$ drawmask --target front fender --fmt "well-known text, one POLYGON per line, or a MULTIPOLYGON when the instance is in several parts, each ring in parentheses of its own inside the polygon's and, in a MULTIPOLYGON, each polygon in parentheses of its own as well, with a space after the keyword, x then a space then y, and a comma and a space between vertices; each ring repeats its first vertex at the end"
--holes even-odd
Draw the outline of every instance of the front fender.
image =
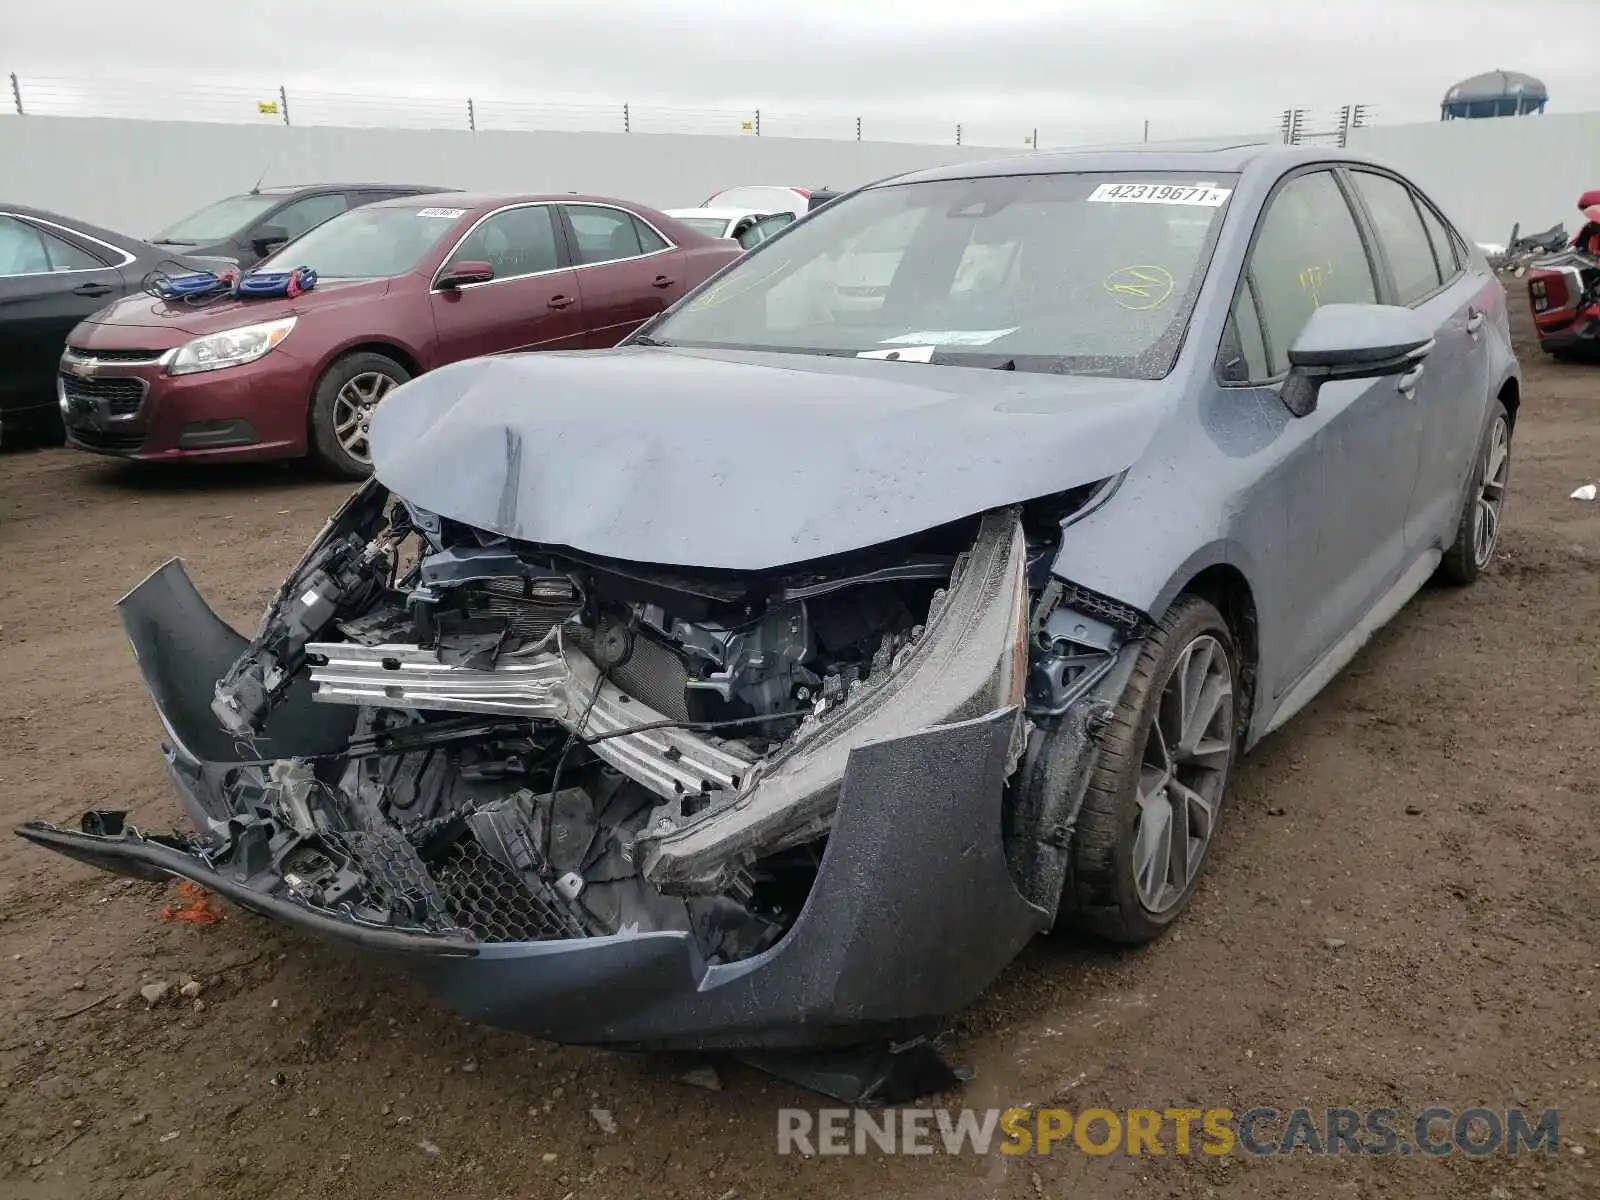
POLYGON ((1058 577, 1131 606, 1157 622, 1192 580, 1209 568, 1223 564, 1236 568, 1251 584, 1260 575, 1256 559, 1242 538, 1218 530, 1202 505, 1153 509, 1142 496, 1118 496, 1115 501, 1066 526, 1052 570, 1058 577))

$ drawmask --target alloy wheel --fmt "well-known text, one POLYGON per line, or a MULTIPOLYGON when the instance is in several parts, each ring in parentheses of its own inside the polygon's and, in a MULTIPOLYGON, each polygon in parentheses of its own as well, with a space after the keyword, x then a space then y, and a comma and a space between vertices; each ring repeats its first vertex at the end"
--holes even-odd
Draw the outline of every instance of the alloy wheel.
POLYGON ((1509 469, 1509 424, 1503 416, 1497 416, 1491 429, 1473 509, 1473 550, 1475 566, 1481 569, 1489 563, 1497 545, 1509 469))
POLYGON ((1229 656, 1216 638, 1202 634, 1184 648, 1166 682, 1146 742, 1136 797, 1138 806, 1132 852, 1135 889, 1141 905, 1152 914, 1162 914, 1184 899, 1208 849, 1234 748, 1234 676, 1229 656))
POLYGON ((333 404, 333 424, 335 436, 343 450, 355 461, 362 464, 370 464, 369 428, 372 415, 378 404, 398 383, 394 378, 381 372, 369 371, 354 376, 339 389, 333 404))

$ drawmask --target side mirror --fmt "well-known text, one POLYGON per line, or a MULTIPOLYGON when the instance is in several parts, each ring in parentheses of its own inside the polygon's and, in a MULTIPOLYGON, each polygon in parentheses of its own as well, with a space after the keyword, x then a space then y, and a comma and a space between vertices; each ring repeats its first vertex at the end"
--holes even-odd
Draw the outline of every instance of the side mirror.
POLYGON ((260 226, 250 235, 250 243, 254 251, 259 255, 264 256, 287 243, 290 239, 287 230, 280 226, 260 226))
POLYGON ((1419 315, 1408 308, 1371 304, 1329 304, 1316 309, 1287 353, 1291 369, 1282 391, 1283 402, 1294 417, 1304 417, 1316 410, 1319 388, 1328 381, 1368 379, 1404 375, 1416 371, 1434 344, 1433 331, 1419 315))
POLYGON ((454 290, 466 285, 491 281, 496 277, 492 264, 486 261, 461 261, 448 266, 436 285, 439 290, 454 290))

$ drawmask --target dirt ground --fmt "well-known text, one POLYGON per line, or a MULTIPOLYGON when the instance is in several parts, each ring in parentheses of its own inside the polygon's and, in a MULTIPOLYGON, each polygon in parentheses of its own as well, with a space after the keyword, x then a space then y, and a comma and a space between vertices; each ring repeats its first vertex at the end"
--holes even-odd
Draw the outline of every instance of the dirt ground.
MULTIPOLYGON (((7 838, 0 856, 0 1197, 398 1197, 723 1200, 920 1197, 1571 1197, 1600 1195, 1600 620, 1600 507, 1567 498, 1577 484, 1600 479, 1600 368, 1556 366, 1524 345, 1528 373, 1502 557, 1490 575, 1469 591, 1425 590, 1307 712, 1258 750, 1239 776, 1207 880, 1178 932, 1142 951, 1116 952, 1068 939, 1039 940, 954 1027, 953 1057, 977 1071, 955 1104, 1162 1107, 1560 1107, 1559 1155, 1357 1159, 1084 1156, 779 1157, 775 1110, 820 1105, 818 1098, 739 1066, 719 1063, 721 1091, 686 1085, 687 1060, 556 1047, 469 1025, 443 1012, 413 983, 231 908, 214 926, 162 919, 175 888, 119 881, 7 838), (140 986, 194 977, 202 993, 149 1007, 140 986)), ((0 456, 0 820, 73 819, 90 807, 130 808, 140 825, 163 827, 179 818, 157 760, 158 727, 111 608, 116 598, 171 554, 182 555, 205 595, 232 621, 252 628, 266 597, 345 490, 287 468, 149 474, 58 449, 0 456)))

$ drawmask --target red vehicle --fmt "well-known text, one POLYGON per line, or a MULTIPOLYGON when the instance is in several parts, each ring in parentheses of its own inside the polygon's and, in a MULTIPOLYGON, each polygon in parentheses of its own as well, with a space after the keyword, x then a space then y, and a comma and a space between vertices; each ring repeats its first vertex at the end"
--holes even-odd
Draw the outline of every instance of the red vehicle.
POLYGON ((1537 261, 1527 270, 1527 286, 1534 324, 1541 349, 1561 359, 1600 358, 1600 268, 1595 251, 1600 235, 1600 212, 1596 212, 1568 249, 1537 261))
POLYGON ((218 298, 167 301, 142 293, 112 304, 74 327, 61 361, 57 387, 69 444, 83 450, 147 461, 292 458, 311 454, 339 472, 358 478, 371 470, 365 432, 372 410, 388 391, 420 373, 460 359, 500 352, 610 347, 743 251, 737 244, 707 237, 647 207, 597 197, 448 194, 401 197, 346 212, 307 232, 258 266, 264 272, 309 266, 319 275, 315 289, 290 299, 218 298))
POLYGON ((1584 193, 1577 204, 1585 222, 1566 248, 1536 261, 1527 269, 1527 286, 1535 328, 1541 349, 1559 358, 1600 358, 1600 189, 1584 193))

